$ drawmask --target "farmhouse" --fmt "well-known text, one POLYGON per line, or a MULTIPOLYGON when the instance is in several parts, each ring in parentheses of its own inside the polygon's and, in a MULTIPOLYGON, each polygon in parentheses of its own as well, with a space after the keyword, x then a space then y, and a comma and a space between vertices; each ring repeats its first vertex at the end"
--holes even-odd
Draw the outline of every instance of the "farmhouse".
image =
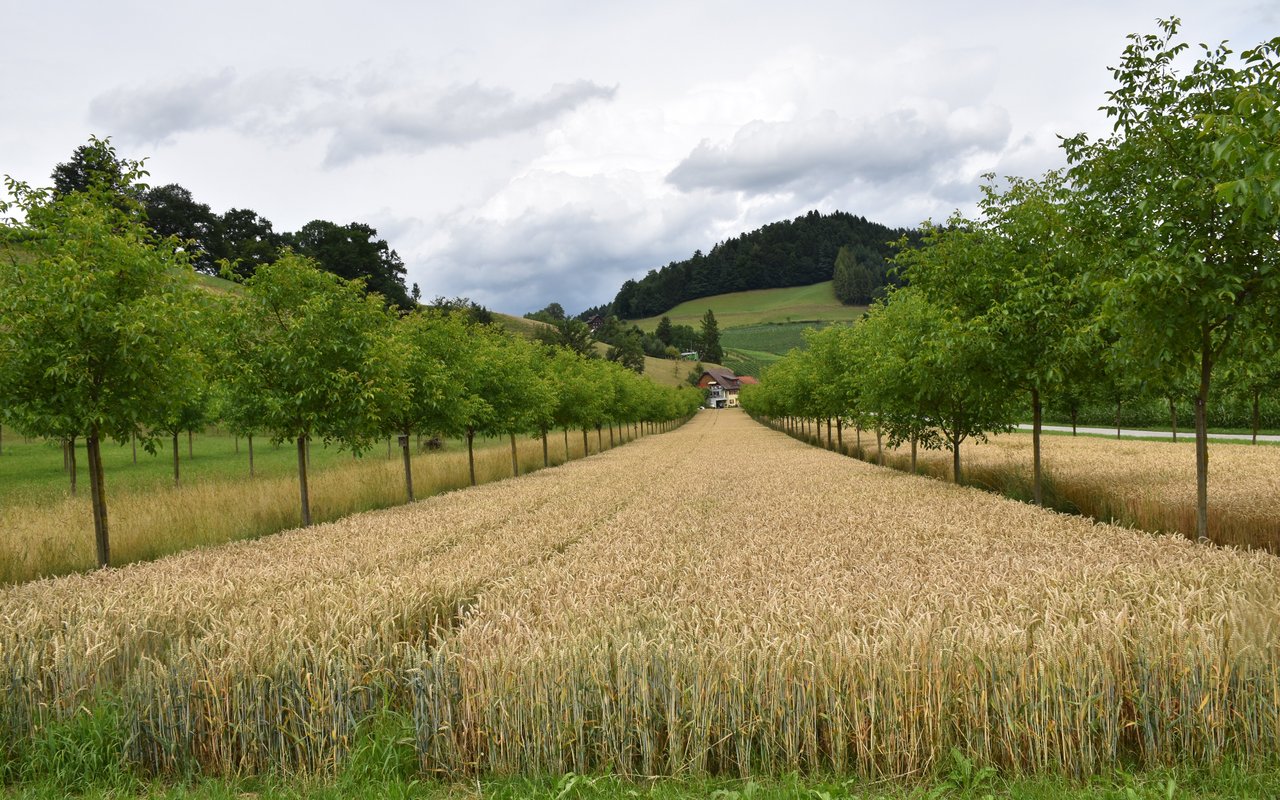
POLYGON ((750 376, 736 376, 732 371, 721 368, 708 368, 702 374, 697 385, 708 392, 706 407, 715 408, 736 407, 738 403, 738 396, 741 386, 758 383, 756 379, 750 376))

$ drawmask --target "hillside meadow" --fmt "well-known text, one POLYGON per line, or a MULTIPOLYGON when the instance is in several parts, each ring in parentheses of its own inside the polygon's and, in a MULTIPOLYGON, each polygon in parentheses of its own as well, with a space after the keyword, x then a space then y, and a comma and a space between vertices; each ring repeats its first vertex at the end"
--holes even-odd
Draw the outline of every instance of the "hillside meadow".
POLYGON ((423 777, 616 773, 624 776, 834 774, 877 780, 944 771, 957 755, 1007 775, 1046 774, 1081 778, 1117 769, 1270 764, 1280 748, 1280 561, 1271 555, 1219 549, 1049 512, 981 491, 876 467, 796 442, 733 411, 704 411, 682 428, 564 466, 272 537, 183 553, 155 562, 0 589, 0 740, 11 763, 21 764, 39 729, 92 715, 120 757, 145 774, 336 774, 371 721, 386 723, 423 777))
POLYGON ((686 301, 674 307, 664 314, 631 321, 647 332, 655 330, 662 316, 668 316, 674 324, 683 324, 698 328, 707 309, 712 309, 722 332, 728 328, 776 323, 855 321, 865 312, 865 307, 844 305, 836 299, 831 280, 810 285, 775 289, 765 289, 723 294, 686 301))

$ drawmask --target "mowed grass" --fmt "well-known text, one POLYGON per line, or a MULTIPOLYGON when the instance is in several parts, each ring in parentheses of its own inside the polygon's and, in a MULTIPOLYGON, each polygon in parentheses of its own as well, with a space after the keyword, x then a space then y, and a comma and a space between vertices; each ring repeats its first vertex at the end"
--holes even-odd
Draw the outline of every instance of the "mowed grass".
POLYGON ((662 316, 669 316, 673 324, 691 325, 697 331, 708 308, 712 309, 722 333, 730 328, 775 323, 852 321, 860 318, 866 309, 861 306, 846 306, 836 299, 831 281, 806 286, 737 292, 690 300, 680 304, 664 314, 634 321, 642 330, 653 332, 662 316))
POLYGON ((390 759, 417 776, 449 778, 583 774, 722 776, 840 775, 871 782, 948 773, 957 754, 1010 780, 1033 773, 1079 782, 1122 769, 1265 767, 1280 748, 1280 561, 1271 555, 1212 548, 1049 512, 991 494, 872 466, 798 443, 733 411, 703 412, 679 430, 550 470, 260 540, 181 554, 145 565, 0 589, 0 737, 15 764, 29 764, 41 731, 95 714, 120 747, 113 757, 146 774, 341 774, 358 759, 362 732, 385 724, 393 732, 390 759), (708 464, 708 453, 743 453, 708 464))
MULTIPOLYGON (((173 486, 170 444, 156 457, 139 448, 136 466, 129 446, 103 448, 111 538, 111 561, 117 565, 152 559, 190 548, 264 536, 300 525, 296 448, 289 442, 277 448, 264 439, 255 439, 255 477, 248 476, 248 441, 241 438, 237 455, 234 436, 196 434, 194 459, 188 458, 187 436, 180 437, 180 487, 173 486)), ((89 570, 96 566, 92 520, 83 446, 79 446, 80 482, 78 494, 72 497, 58 444, 18 441, 0 455, 0 584, 89 570)), ((319 522, 406 502, 401 450, 380 442, 361 458, 316 444, 311 448, 310 491, 313 518, 319 522)), ((442 451, 415 452, 413 459, 415 494, 420 498, 469 485, 465 442, 446 439, 442 451)), ((476 439, 477 480, 484 483, 513 474, 508 439, 476 439)), ((584 455, 582 432, 550 432, 547 451, 552 466, 584 455)), ((521 472, 543 467, 542 441, 522 436, 517 439, 521 472)), ((632 428, 588 435, 589 454, 632 438, 632 428)))

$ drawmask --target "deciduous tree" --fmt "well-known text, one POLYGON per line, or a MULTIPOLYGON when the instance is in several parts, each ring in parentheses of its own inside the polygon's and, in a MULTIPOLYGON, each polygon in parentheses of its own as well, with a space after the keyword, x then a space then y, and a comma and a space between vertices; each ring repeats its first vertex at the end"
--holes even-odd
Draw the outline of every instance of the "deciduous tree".
POLYGON ((1258 99, 1275 98, 1280 65, 1276 39, 1250 52, 1242 68, 1225 45, 1207 46, 1183 75, 1178 68, 1187 44, 1177 40, 1180 21, 1173 18, 1159 22, 1159 34, 1133 35, 1112 73, 1116 84, 1103 108, 1114 121, 1114 133, 1095 142, 1082 134, 1063 143, 1072 166, 1071 175, 1105 232, 1109 255, 1107 311, 1132 338, 1135 353, 1154 368, 1191 369, 1197 376, 1195 401, 1197 508, 1197 535, 1208 539, 1207 490, 1208 474, 1207 409, 1215 366, 1228 355, 1242 329, 1275 323, 1260 317, 1280 293, 1280 252, 1276 246, 1280 210, 1274 202, 1275 189, 1258 178, 1275 173, 1275 110, 1258 99))
POLYGON ((73 191, 54 193, 5 177, 8 199, 0 203, 0 214, 18 213, 0 228, 9 253, 23 252, 0 259, 0 375, 0 406, 27 433, 61 439, 83 436, 87 445, 98 566, 110 564, 109 528, 101 446, 105 438, 124 443, 134 436, 154 448, 151 431, 189 371, 187 340, 199 323, 194 310, 192 269, 172 246, 155 247, 135 205, 130 205, 142 165, 118 158, 108 143, 94 141, 91 149, 121 167, 119 177, 98 181, 94 171, 73 191))

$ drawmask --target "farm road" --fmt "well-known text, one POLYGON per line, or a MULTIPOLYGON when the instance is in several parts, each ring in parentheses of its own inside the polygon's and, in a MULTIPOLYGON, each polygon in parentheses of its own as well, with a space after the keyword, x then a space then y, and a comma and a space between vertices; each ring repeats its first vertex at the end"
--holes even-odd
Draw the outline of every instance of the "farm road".
MULTIPOLYGON (((1172 433, 1168 431, 1153 431, 1121 428, 1120 433, 1121 437, 1164 438, 1172 438, 1172 433)), ((1209 439, 1214 440, 1240 442, 1249 442, 1253 437, 1249 434, 1208 433, 1209 439)), ((1113 437, 1117 434, 1115 428, 1089 427, 1077 427, 1076 431, 1080 434, 1109 436, 1113 437)), ((1070 433, 1073 429, 1069 426, 1045 425, 1041 427, 1045 431, 1070 433)), ((1280 435, 1272 435, 1262 434, 1257 437, 1260 442, 1280 443, 1280 435)), ((1182 437, 1189 441, 1194 440, 1194 430, 1181 431, 1182 437)), ((1021 424, 1017 426, 1020 431, 1032 431, 1032 425, 1021 424)))

